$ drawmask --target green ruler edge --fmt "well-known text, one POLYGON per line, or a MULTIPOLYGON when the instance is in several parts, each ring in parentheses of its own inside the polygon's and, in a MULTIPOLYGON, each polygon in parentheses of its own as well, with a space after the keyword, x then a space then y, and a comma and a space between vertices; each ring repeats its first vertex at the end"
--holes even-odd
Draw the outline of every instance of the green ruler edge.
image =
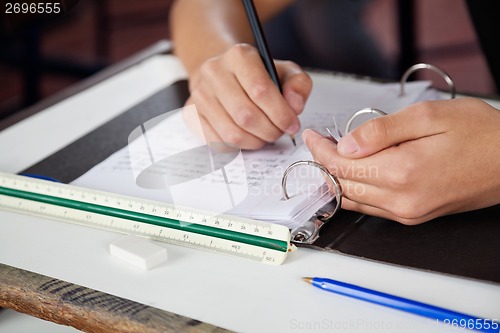
POLYGON ((209 226, 202 225, 190 222, 182 222, 178 220, 151 215, 117 208, 100 205, 74 200, 14 189, 4 187, 0 187, 0 194, 64 207, 120 218, 188 232, 224 239, 284 252, 288 252, 288 243, 284 241, 257 236, 209 226))

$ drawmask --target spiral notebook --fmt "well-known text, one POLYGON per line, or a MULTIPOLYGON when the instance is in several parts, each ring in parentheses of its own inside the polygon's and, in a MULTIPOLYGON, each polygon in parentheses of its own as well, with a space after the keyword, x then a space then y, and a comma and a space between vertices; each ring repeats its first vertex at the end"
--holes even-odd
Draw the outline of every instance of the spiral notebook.
MULTIPOLYGON (((311 244, 305 246, 352 255, 393 264, 500 283, 500 245, 498 241, 500 209, 498 206, 479 211, 444 217, 419 226, 407 227, 395 222, 341 210, 322 228, 318 238, 311 244)), ((138 185, 138 177, 151 167, 156 160, 164 160, 164 156, 152 154, 153 158, 140 160, 132 169, 128 148, 130 141, 150 139, 149 134, 155 134, 151 121, 156 125, 166 118, 166 126, 183 135, 181 141, 192 148, 194 140, 182 125, 180 116, 168 111, 181 108, 188 95, 186 81, 180 81, 153 95, 116 118, 27 170, 29 172, 42 174, 79 185, 158 200, 166 200, 164 188, 154 188, 155 181, 148 183, 148 178, 138 185)), ((310 155, 300 140, 297 148, 292 147, 288 139, 284 137, 265 151, 248 156, 244 151, 240 159, 232 158, 257 173, 249 173, 246 191, 267 190, 264 200, 247 202, 238 200, 245 196, 243 187, 233 186, 243 179, 230 169, 194 184, 191 191, 181 190, 168 193, 187 194, 187 201, 201 183, 229 177, 219 190, 225 197, 223 201, 229 205, 219 209, 258 219, 271 220, 288 225, 292 230, 315 214, 325 203, 319 198, 301 198, 285 204, 278 202, 282 195, 280 186, 276 184, 286 166, 299 159, 310 159, 310 155), (267 188, 252 185, 267 183, 267 188)), ((345 126, 350 114, 362 108, 373 107, 392 113, 418 100, 438 97, 439 93, 429 88, 430 82, 417 82, 409 84, 405 95, 400 97, 400 83, 386 84, 359 80, 349 77, 318 73, 312 73, 314 89, 301 120, 303 128, 316 128, 325 134, 324 127, 332 123, 331 116, 335 115, 340 127, 345 126)), ((179 183, 174 181, 167 184, 172 188, 179 183)), ((238 157, 241 152, 232 152, 238 157)))

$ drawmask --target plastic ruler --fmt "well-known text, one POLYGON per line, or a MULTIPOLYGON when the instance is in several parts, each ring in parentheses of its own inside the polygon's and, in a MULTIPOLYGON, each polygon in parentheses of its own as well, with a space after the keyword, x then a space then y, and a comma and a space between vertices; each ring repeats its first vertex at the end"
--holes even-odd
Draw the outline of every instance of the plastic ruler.
POLYGON ((294 246, 290 244, 290 230, 284 226, 261 221, 181 207, 174 205, 131 197, 23 176, 0 173, 0 208, 26 214, 35 215, 72 223, 129 234, 133 234, 164 242, 243 257, 271 264, 281 264, 294 246))

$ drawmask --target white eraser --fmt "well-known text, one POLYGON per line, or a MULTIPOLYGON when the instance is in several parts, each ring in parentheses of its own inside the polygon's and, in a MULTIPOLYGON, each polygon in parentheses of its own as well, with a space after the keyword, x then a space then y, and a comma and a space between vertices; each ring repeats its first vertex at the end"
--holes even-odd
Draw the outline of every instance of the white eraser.
POLYGON ((144 269, 149 269, 157 266, 167 260, 167 252, 165 248, 155 244, 146 239, 138 237, 132 235, 128 235, 117 240, 110 244, 110 253, 112 255, 144 269))

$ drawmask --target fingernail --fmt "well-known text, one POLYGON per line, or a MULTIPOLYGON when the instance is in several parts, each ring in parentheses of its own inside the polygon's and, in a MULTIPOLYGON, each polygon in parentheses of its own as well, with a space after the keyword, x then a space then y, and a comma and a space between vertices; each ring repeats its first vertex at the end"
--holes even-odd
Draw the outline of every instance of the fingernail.
POLYGON ((356 153, 360 148, 357 142, 351 134, 348 134, 342 138, 339 142, 337 147, 338 151, 341 155, 348 155, 356 153))
POLYGON ((316 131, 308 128, 303 130, 301 135, 302 137, 303 138, 307 136, 322 136, 316 131))
POLYGON ((291 135, 293 135, 297 133, 300 129, 300 125, 297 123, 295 123, 289 127, 286 131, 286 133, 287 133, 291 135))
POLYGON ((303 140, 304 142, 305 140, 305 138, 310 135, 309 133, 313 131, 310 129, 306 129, 302 132, 301 137, 303 140))
POLYGON ((304 105, 304 101, 303 97, 299 94, 295 92, 290 92, 287 97, 287 100, 291 108, 298 114, 299 114, 303 111, 304 105))

